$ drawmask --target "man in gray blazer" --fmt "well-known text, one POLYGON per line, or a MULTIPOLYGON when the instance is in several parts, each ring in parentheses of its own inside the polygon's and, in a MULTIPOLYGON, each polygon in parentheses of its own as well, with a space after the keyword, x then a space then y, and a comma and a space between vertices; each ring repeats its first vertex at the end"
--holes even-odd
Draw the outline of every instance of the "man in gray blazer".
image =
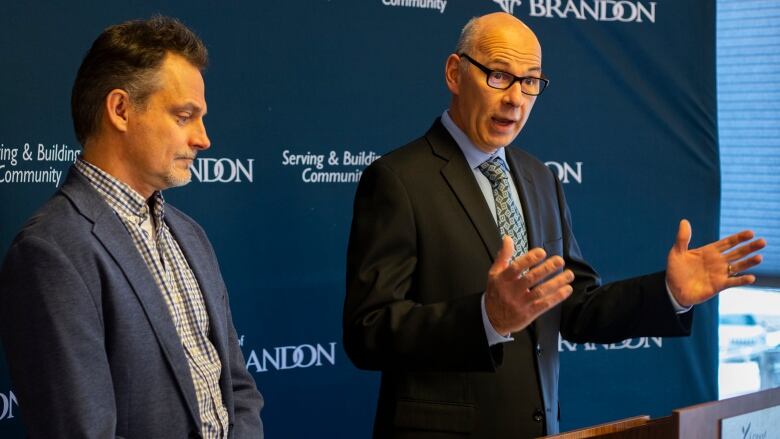
POLYGON ((84 149, 62 187, 25 225, 10 247, 0 272, 0 331, 22 415, 30 437, 127 438, 263 438, 260 410, 264 402, 245 366, 230 312, 227 293, 214 252, 203 230, 190 218, 164 202, 161 190, 188 183, 191 177, 189 167, 198 152, 211 146, 202 120, 206 112, 202 71, 207 62, 207 51, 197 36, 175 19, 157 17, 144 21, 131 21, 107 28, 95 41, 81 64, 72 92, 72 112, 76 134, 84 149))

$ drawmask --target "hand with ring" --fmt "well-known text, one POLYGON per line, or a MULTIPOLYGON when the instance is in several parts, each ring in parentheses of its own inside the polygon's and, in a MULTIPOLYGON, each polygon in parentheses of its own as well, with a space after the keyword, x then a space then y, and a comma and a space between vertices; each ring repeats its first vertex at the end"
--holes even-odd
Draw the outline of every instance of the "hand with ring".
POLYGON ((676 301, 682 306, 690 306, 702 303, 727 288, 754 283, 756 279, 753 274, 740 274, 762 262, 762 256, 754 253, 765 247, 766 243, 763 238, 754 239, 754 232, 746 230, 695 249, 688 249, 692 233, 690 223, 686 220, 681 220, 676 241, 669 253, 667 261, 667 283, 676 301))

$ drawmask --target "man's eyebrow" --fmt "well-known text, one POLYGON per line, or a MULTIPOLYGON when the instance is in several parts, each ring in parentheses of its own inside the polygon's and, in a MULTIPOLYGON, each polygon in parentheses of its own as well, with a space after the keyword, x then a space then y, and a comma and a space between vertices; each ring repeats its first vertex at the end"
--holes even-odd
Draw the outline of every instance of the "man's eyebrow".
POLYGON ((188 103, 173 106, 173 111, 177 112, 182 111, 186 111, 195 114, 200 114, 205 115, 206 113, 201 106, 193 102, 186 102, 188 103))

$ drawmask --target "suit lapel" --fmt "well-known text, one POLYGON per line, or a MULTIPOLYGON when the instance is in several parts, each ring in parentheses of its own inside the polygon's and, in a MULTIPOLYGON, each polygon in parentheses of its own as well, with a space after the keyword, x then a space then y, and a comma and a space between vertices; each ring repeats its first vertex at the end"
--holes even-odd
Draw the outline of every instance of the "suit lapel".
POLYGON ((492 216, 483 195, 461 150, 441 122, 437 120, 425 136, 432 148, 433 153, 446 161, 441 170, 442 175, 466 212, 484 244, 491 260, 495 258, 501 246, 501 241, 495 221, 492 216))
POLYGON ((62 190, 74 203, 79 211, 93 222, 93 234, 115 261, 124 274, 145 312, 165 356, 173 370, 193 418, 199 422, 200 418, 195 392, 187 360, 178 334, 175 328, 166 303, 147 266, 122 222, 99 195, 77 171, 72 170, 62 190))

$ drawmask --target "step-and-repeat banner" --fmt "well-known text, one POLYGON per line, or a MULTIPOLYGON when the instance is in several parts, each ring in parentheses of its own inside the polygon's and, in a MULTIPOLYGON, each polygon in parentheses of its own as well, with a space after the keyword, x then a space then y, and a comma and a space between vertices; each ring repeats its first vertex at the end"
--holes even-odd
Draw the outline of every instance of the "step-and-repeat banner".
MULTIPOLYGON (((213 145, 194 162, 192 184, 165 192, 166 199, 196 219, 205 228, 215 247, 230 294, 234 317, 247 365, 268 403, 262 413, 269 438, 366 438, 370 435, 380 374, 356 370, 344 354, 341 339, 341 312, 345 287, 345 251, 356 183, 365 167, 382 154, 422 134, 450 102, 442 72, 463 25, 470 17, 503 9, 533 27, 543 46, 545 72, 552 81, 516 143, 545 162, 563 180, 573 214, 574 228, 585 255, 607 281, 663 269, 680 217, 692 220, 695 245, 716 239, 719 191, 714 70, 714 3, 697 0, 311 0, 297 1, 37 2, 3 2, 0 10, 0 251, 4 254, 22 222, 58 188, 81 148, 73 134, 69 109, 70 89, 81 58, 101 30, 110 24, 160 13, 177 17, 200 34, 210 50, 211 63, 205 75, 209 113, 206 123, 213 145)), ((693 338, 639 338, 609 345, 560 342, 562 429, 640 414, 665 415, 675 408, 716 398, 717 361, 716 304, 697 307, 693 338)), ((4 359, 0 354, 0 438, 22 437, 24 406, 17 401, 4 359)))

